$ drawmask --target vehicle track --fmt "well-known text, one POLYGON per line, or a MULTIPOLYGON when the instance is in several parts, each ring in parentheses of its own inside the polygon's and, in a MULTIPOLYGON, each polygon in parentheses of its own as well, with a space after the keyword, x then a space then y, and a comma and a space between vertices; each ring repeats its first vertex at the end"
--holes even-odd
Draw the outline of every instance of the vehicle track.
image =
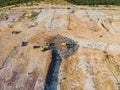
POLYGON ((49 27, 51 31, 52 25, 53 23, 55 18, 56 10, 54 10, 53 17, 52 17, 49 27))
POLYGON ((109 58, 110 58, 108 54, 106 52, 105 55, 105 61, 109 70, 111 73, 115 81, 115 83, 117 86, 118 90, 120 90, 120 83, 117 77, 112 69, 112 68, 109 58))

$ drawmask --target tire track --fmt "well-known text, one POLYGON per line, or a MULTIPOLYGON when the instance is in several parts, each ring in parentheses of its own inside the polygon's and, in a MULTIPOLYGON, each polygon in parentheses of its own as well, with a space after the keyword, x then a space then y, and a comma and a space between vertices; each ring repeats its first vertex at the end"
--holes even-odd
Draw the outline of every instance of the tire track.
POLYGON ((54 22, 56 10, 54 10, 53 17, 52 18, 49 26, 50 30, 51 30, 53 22, 54 22))
POLYGON ((107 52, 103 53, 105 54, 105 61, 109 70, 111 73, 115 81, 114 81, 117 86, 117 89, 120 90, 120 83, 117 76, 115 74, 113 70, 112 71, 112 67, 109 59, 110 59, 110 58, 107 52))

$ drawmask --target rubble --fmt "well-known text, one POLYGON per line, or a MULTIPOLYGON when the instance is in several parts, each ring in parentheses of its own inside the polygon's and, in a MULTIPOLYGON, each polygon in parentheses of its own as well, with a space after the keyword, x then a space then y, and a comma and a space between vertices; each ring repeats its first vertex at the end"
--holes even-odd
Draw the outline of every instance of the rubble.
POLYGON ((50 42, 55 43, 55 47, 58 51, 62 58, 66 59, 67 58, 72 55, 76 50, 77 52, 77 50, 79 46, 75 41, 71 39, 58 34, 59 35, 54 36, 50 38, 49 37, 49 41, 48 39, 49 43, 52 43, 50 42), (65 42, 71 45, 71 48, 64 47, 60 44, 63 42, 65 42))

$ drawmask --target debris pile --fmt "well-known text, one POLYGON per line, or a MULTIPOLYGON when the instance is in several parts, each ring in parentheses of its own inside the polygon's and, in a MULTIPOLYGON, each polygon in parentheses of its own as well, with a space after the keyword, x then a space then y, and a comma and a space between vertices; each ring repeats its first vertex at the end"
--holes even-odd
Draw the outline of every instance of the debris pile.
POLYGON ((79 45, 73 40, 69 38, 62 36, 58 34, 58 35, 55 36, 50 38, 49 40, 50 44, 51 42, 56 44, 55 45, 55 46, 62 58, 66 59, 67 58, 70 56, 78 49, 79 45), (65 46, 65 44, 66 44, 66 45, 65 46))

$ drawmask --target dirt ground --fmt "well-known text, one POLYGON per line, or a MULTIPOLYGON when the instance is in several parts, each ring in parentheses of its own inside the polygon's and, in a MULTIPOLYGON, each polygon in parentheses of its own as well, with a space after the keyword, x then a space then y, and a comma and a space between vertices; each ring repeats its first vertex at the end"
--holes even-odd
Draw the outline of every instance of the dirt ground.
MULTIPOLYGON (((17 7, 9 9, 5 8, 1 9, 0 14, 0 90, 46 90, 44 88, 46 85, 47 79, 49 72, 54 73, 51 77, 53 81, 51 87, 53 88, 57 87, 57 90, 120 90, 120 31, 120 10, 119 6, 112 9, 103 7, 92 8, 81 6, 82 7, 75 6, 70 9, 66 9, 71 6, 64 6, 57 8, 54 5, 54 8, 50 8, 44 7, 44 9, 41 9, 41 4, 40 6, 26 7, 17 7), (57 49, 61 58, 60 63, 56 62, 57 64, 51 65, 52 59, 56 59, 53 53, 54 52, 53 48, 43 52, 38 48, 33 48, 33 46, 44 46, 48 43, 53 41, 57 45, 55 50, 57 49), (62 49, 58 50, 59 43, 66 38, 71 40, 67 41, 73 41, 79 46, 74 53, 70 54, 67 58, 62 58, 66 55, 71 52, 68 47, 68 52, 62 50, 66 50, 67 47, 62 47, 62 49), (50 39, 55 36, 62 36, 54 40, 50 39), (22 46, 22 42, 28 42, 26 46, 22 46), (53 65, 53 69, 48 69, 52 66, 53 65)), ((51 89, 46 89, 47 90, 51 89)))

